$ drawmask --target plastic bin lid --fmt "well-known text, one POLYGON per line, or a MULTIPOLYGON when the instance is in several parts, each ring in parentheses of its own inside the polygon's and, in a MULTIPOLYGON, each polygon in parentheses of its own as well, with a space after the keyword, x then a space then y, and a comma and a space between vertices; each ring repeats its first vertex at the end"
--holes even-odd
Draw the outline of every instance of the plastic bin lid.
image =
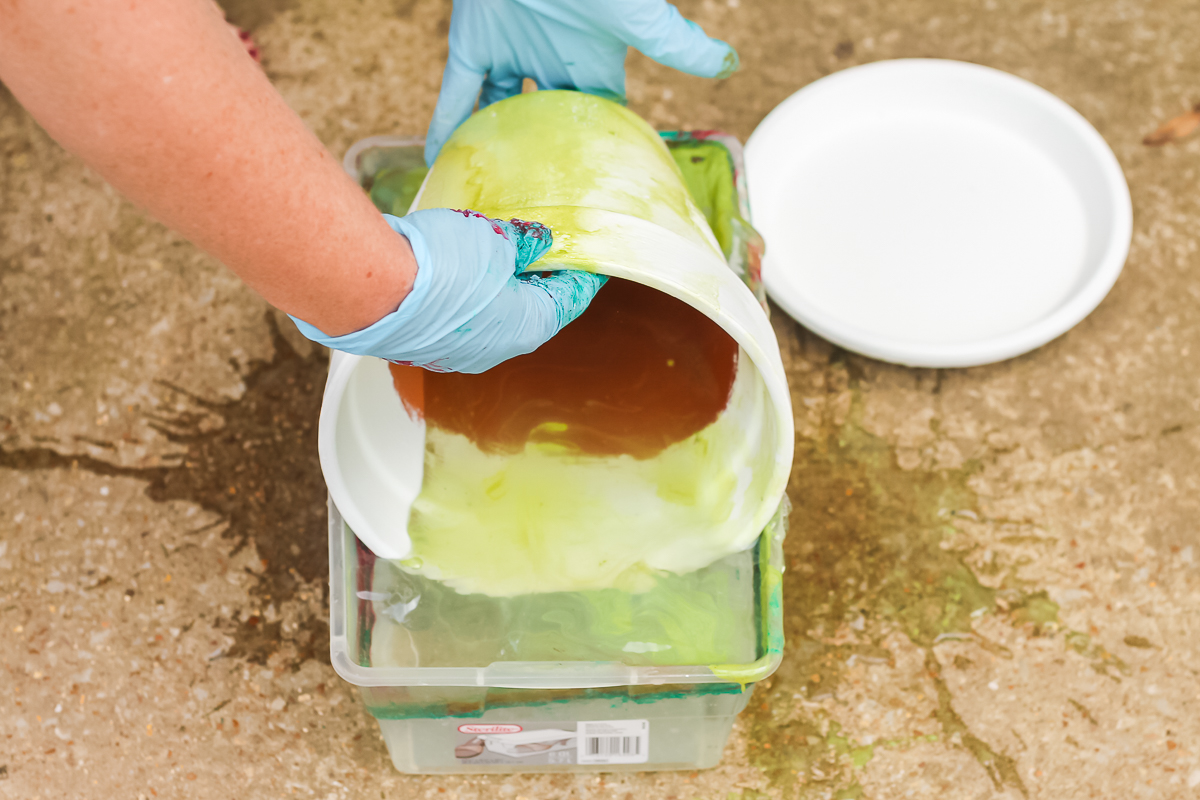
POLYGON ((1069 330, 1096 307, 1115 282, 1128 253, 1132 226, 1130 195, 1117 160, 1099 133, 1065 102, 1029 82, 992 68, 946 60, 913 59, 888 61, 851 68, 811 83, 773 110, 750 137, 745 154, 751 207, 766 244, 763 280, 772 299, 804 326, 846 349, 884 360, 919 367, 964 367, 1004 360, 1038 347, 1069 330))

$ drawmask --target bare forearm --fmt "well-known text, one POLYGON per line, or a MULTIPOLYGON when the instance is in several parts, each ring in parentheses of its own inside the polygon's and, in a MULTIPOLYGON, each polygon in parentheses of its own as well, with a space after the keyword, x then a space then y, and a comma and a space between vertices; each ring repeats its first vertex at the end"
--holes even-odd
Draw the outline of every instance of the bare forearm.
POLYGON ((390 230, 365 196, 289 108, 231 34, 210 0, 0 0, 0 78, 47 131, 136 203, 222 261, 273 304, 334 336, 362 328, 395 309, 410 288, 417 268, 407 241, 390 230))

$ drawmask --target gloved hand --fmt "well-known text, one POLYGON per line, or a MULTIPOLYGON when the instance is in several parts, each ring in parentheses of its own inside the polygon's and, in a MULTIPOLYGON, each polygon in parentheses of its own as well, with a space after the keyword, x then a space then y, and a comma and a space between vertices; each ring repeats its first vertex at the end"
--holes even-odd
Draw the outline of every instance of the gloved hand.
POLYGON ((402 218, 384 215, 392 229, 408 238, 419 268, 412 288, 396 310, 365 329, 333 338, 293 316, 298 329, 309 339, 329 347, 358 355, 369 355, 440 372, 480 373, 514 356, 534 351, 580 314, 608 278, 575 270, 541 274, 515 274, 542 256, 552 244, 550 229, 536 222, 492 220, 474 212, 443 209, 416 211, 402 218))
POLYGON ((709 38, 697 24, 683 18, 676 8, 663 0, 455 0, 449 30, 449 53, 438 101, 426 140, 426 162, 431 165, 450 134, 471 114, 478 96, 480 108, 521 92, 523 78, 532 77, 541 89, 574 89, 625 103, 625 58, 629 45, 662 64, 697 76, 726 78, 737 69, 739 57, 728 43, 709 38))

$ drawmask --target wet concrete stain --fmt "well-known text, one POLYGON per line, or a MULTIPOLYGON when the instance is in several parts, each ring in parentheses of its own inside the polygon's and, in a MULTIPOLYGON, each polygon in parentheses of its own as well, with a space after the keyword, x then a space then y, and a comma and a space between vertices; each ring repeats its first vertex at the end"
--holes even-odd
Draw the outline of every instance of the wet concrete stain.
MULTIPOLYGON (((270 362, 251 362, 243 379, 246 391, 237 401, 213 402, 173 388, 186 396, 194 410, 168 417, 155 417, 151 423, 172 441, 186 446, 186 453, 177 465, 147 468, 122 467, 85 455, 64 455, 50 448, 0 449, 0 467, 18 470, 81 469, 100 475, 130 477, 147 481, 146 496, 157 502, 185 500, 220 515, 227 524, 222 537, 232 540, 235 553, 252 541, 262 562, 250 594, 264 605, 288 601, 314 582, 323 583, 328 571, 326 492, 317 454, 317 425, 328 362, 322 349, 302 357, 281 334, 273 314, 265 315, 275 350, 270 362), (215 416, 221 424, 209 425, 215 416)), ((236 640, 227 655, 263 665, 287 643, 295 649, 294 669, 310 657, 328 661, 328 615, 311 615, 294 631, 284 632, 281 621, 269 622, 254 614, 243 620, 236 611, 231 619, 218 622, 236 640)))
POLYGON ((843 800, 864 796, 855 775, 880 747, 909 747, 919 741, 957 741, 975 757, 998 790, 1009 788, 1028 794, 1013 759, 973 734, 954 708, 954 699, 932 647, 943 637, 972 637, 972 613, 1006 614, 1012 623, 1053 626, 1058 608, 1042 594, 1003 584, 995 590, 983 585, 960 553, 940 547, 953 533, 956 514, 976 515, 977 499, 967 482, 980 465, 968 463, 961 470, 902 470, 890 445, 861 426, 863 407, 854 357, 834 351, 826 368, 829 392, 851 391, 851 409, 842 421, 827 411, 817 437, 799 440, 789 491, 794 504, 785 549, 787 568, 784 579, 786 651, 783 664, 775 677, 761 685, 750 707, 748 755, 785 798, 832 797, 843 800), (796 709, 795 695, 814 700, 833 694, 851 656, 870 663, 892 661, 882 641, 897 628, 925 653, 924 667, 937 692, 937 708, 919 736, 864 745, 849 739, 835 722, 796 709), (863 628, 857 644, 832 644, 827 641, 848 624, 863 628))

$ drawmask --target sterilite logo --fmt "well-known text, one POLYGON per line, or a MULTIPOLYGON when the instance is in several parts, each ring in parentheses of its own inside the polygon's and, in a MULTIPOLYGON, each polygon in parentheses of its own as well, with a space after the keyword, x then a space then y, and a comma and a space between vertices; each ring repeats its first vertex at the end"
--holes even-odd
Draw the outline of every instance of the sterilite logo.
POLYGON ((516 733, 523 730, 522 726, 514 724, 465 724, 458 727, 458 732, 469 734, 493 734, 516 733))

